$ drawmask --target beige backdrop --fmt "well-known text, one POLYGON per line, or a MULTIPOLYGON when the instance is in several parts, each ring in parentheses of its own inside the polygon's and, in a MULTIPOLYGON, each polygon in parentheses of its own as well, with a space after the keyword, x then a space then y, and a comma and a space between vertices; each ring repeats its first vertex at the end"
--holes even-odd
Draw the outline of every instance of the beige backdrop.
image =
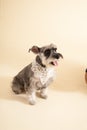
POLYGON ((85 69, 87 66, 87 0, 0 0, 0 130, 32 130, 46 130, 50 129, 51 130, 55 129, 62 130, 87 130, 87 85, 85 84, 84 77, 85 69), (37 104, 33 107, 29 105, 26 99, 26 95, 17 96, 13 94, 10 88, 12 79, 13 76, 19 72, 22 68, 28 64, 33 60, 35 56, 31 52, 29 55, 28 50, 32 45, 36 45, 40 46, 49 44, 54 42, 58 47, 58 51, 62 53, 64 57, 64 60, 61 60, 59 65, 57 69, 57 77, 54 83, 50 86, 48 96, 49 94, 49 98, 45 101, 41 99, 37 98, 37 104))

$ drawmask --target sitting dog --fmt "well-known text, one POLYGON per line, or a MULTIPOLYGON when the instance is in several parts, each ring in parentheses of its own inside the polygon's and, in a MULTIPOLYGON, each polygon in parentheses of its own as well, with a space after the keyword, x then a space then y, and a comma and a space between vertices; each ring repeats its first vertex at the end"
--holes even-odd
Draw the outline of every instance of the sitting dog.
POLYGON ((45 99, 47 98, 47 88, 53 80, 54 78, 54 66, 57 66, 58 64, 58 60, 60 57, 63 58, 62 54, 61 54, 57 52, 57 48, 56 45, 52 44, 49 44, 51 45, 41 47, 35 46, 33 46, 30 50, 29 48, 29 52, 32 51, 35 55, 36 53, 36 56, 35 61, 34 61, 30 64, 27 66, 17 74, 14 78, 12 82, 12 88, 13 92, 17 93, 15 94, 21 94, 19 93, 26 92, 27 94, 29 103, 32 105, 34 105, 36 102, 36 91, 39 90, 40 92, 40 96, 45 99))

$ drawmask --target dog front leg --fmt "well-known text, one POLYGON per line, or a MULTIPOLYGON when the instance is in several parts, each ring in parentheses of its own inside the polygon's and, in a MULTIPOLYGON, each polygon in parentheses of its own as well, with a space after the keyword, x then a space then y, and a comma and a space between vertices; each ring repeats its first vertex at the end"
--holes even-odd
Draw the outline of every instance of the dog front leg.
POLYGON ((28 88, 27 95, 29 104, 31 105, 35 105, 36 101, 36 93, 35 89, 28 88))
POLYGON ((47 87, 45 87, 40 90, 40 94, 41 98, 47 99, 48 95, 47 97, 47 87))

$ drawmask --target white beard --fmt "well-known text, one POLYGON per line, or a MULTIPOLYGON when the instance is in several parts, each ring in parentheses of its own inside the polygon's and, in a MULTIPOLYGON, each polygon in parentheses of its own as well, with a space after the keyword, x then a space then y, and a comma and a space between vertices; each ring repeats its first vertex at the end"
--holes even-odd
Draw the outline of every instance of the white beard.
POLYGON ((41 83, 44 85, 50 78, 54 78, 55 76, 55 71, 53 67, 46 68, 42 67, 35 61, 31 63, 33 64, 32 65, 31 69, 34 73, 34 76, 39 79, 40 79, 41 83))

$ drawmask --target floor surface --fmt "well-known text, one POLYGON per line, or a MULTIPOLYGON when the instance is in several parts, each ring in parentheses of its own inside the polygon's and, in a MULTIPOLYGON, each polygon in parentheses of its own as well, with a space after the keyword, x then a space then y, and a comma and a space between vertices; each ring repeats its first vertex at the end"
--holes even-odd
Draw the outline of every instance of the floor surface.
POLYGON ((37 101, 36 105, 32 106, 28 104, 27 98, 25 94, 17 95, 14 94, 11 90, 11 85, 12 77, 6 76, 4 76, 0 77, 0 130, 20 130, 18 129, 25 130, 46 130, 50 129, 51 130, 55 129, 64 130, 87 130, 87 85, 85 84, 84 77, 84 69, 83 69, 77 64, 76 63, 72 66, 68 64, 64 63, 66 62, 64 61, 57 70, 57 76, 53 84, 49 87, 48 92, 48 99, 46 100, 37 97, 37 101))

